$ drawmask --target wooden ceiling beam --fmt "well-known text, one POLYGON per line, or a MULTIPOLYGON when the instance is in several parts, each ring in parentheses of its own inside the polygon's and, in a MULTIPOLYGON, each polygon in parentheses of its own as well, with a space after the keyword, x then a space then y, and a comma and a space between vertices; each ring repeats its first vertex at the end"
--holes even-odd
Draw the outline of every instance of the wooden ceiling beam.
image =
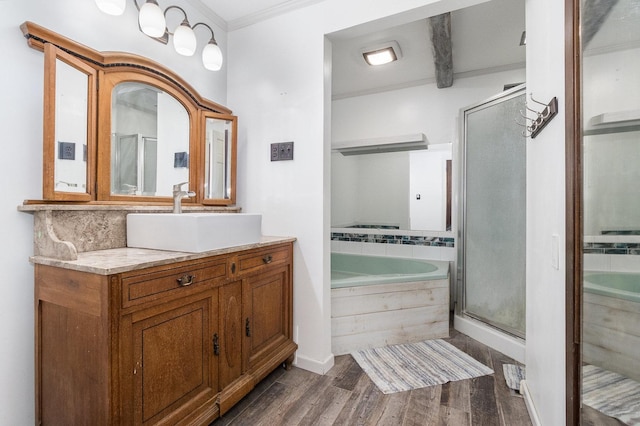
POLYGON ((450 13, 443 14, 428 18, 427 22, 429 30, 436 74, 436 82, 438 88, 444 88, 451 87, 453 83, 453 67, 452 54, 451 31, 451 20, 450 13))
POLYGON ((595 35, 600 29, 613 8, 618 2, 618 0, 586 0, 583 7, 582 18, 582 42, 583 48, 586 47, 595 35))

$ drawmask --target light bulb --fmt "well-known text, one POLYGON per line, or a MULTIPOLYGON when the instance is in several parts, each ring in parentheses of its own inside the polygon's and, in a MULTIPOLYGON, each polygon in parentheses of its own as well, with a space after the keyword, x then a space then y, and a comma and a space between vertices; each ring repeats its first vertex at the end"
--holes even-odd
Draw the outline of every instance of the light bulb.
POLYGON ((166 23, 164 15, 162 11, 155 0, 147 0, 145 4, 140 8, 139 17, 139 24, 142 31, 150 37, 159 37, 163 36, 166 28, 166 23))
POLYGON ((117 16, 122 15, 125 9, 126 4, 126 0, 95 0, 96 4, 101 11, 107 14, 117 16))
POLYGON ((186 19, 175 31, 173 35, 173 42, 176 52, 182 55, 187 56, 192 56, 195 52, 197 43, 195 33, 189 25, 186 19))
POLYGON ((205 68, 212 71, 216 71, 220 70, 223 62, 223 58, 221 50, 215 41, 211 40, 203 49, 202 56, 203 64, 205 68))

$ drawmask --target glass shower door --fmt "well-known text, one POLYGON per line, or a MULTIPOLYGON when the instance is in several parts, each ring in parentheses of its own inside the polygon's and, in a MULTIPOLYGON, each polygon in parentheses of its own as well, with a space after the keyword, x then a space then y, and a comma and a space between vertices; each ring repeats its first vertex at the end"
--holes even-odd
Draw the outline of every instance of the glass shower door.
POLYGON ((524 86, 520 86, 479 104, 463 110, 464 120, 462 147, 462 182, 461 247, 462 313, 496 327, 505 332, 522 338, 525 333, 525 309, 526 155, 524 128, 516 123, 515 119, 524 122, 520 111, 526 111, 524 86))

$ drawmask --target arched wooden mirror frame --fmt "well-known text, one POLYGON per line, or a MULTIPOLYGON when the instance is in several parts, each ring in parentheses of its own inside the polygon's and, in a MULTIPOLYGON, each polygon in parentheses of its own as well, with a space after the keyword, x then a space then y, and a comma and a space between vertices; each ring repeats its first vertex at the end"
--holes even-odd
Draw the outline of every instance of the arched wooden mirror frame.
POLYGON ((236 191, 237 118, 230 109, 202 97, 187 82, 167 68, 147 58, 132 54, 119 52, 99 52, 31 22, 21 24, 21 29, 30 47, 45 52, 44 124, 43 169, 43 200, 28 200, 30 204, 56 202, 60 201, 89 203, 154 204, 167 204, 172 202, 172 197, 113 194, 111 188, 111 89, 121 82, 138 82, 155 87, 167 93, 184 106, 189 116, 189 190, 196 192, 196 197, 185 199, 183 203, 234 206, 236 191), (54 71, 58 59, 88 75, 89 86, 87 114, 86 174, 86 191, 76 193, 56 190, 54 177, 55 167, 54 161, 56 148, 55 123, 55 75, 54 71), (213 118, 229 123, 229 134, 225 175, 227 179, 224 196, 220 198, 208 198, 205 193, 205 122, 213 118))

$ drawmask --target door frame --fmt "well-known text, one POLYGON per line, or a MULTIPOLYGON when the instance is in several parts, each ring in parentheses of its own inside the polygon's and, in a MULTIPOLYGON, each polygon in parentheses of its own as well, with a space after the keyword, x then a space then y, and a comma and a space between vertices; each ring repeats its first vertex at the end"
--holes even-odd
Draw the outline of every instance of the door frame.
POLYGON ((566 425, 580 425, 581 389, 581 362, 582 300, 583 234, 583 179, 582 156, 582 102, 581 95, 582 63, 580 21, 580 0, 565 0, 565 113, 566 211, 566 233, 565 237, 566 249, 566 326, 566 425))

